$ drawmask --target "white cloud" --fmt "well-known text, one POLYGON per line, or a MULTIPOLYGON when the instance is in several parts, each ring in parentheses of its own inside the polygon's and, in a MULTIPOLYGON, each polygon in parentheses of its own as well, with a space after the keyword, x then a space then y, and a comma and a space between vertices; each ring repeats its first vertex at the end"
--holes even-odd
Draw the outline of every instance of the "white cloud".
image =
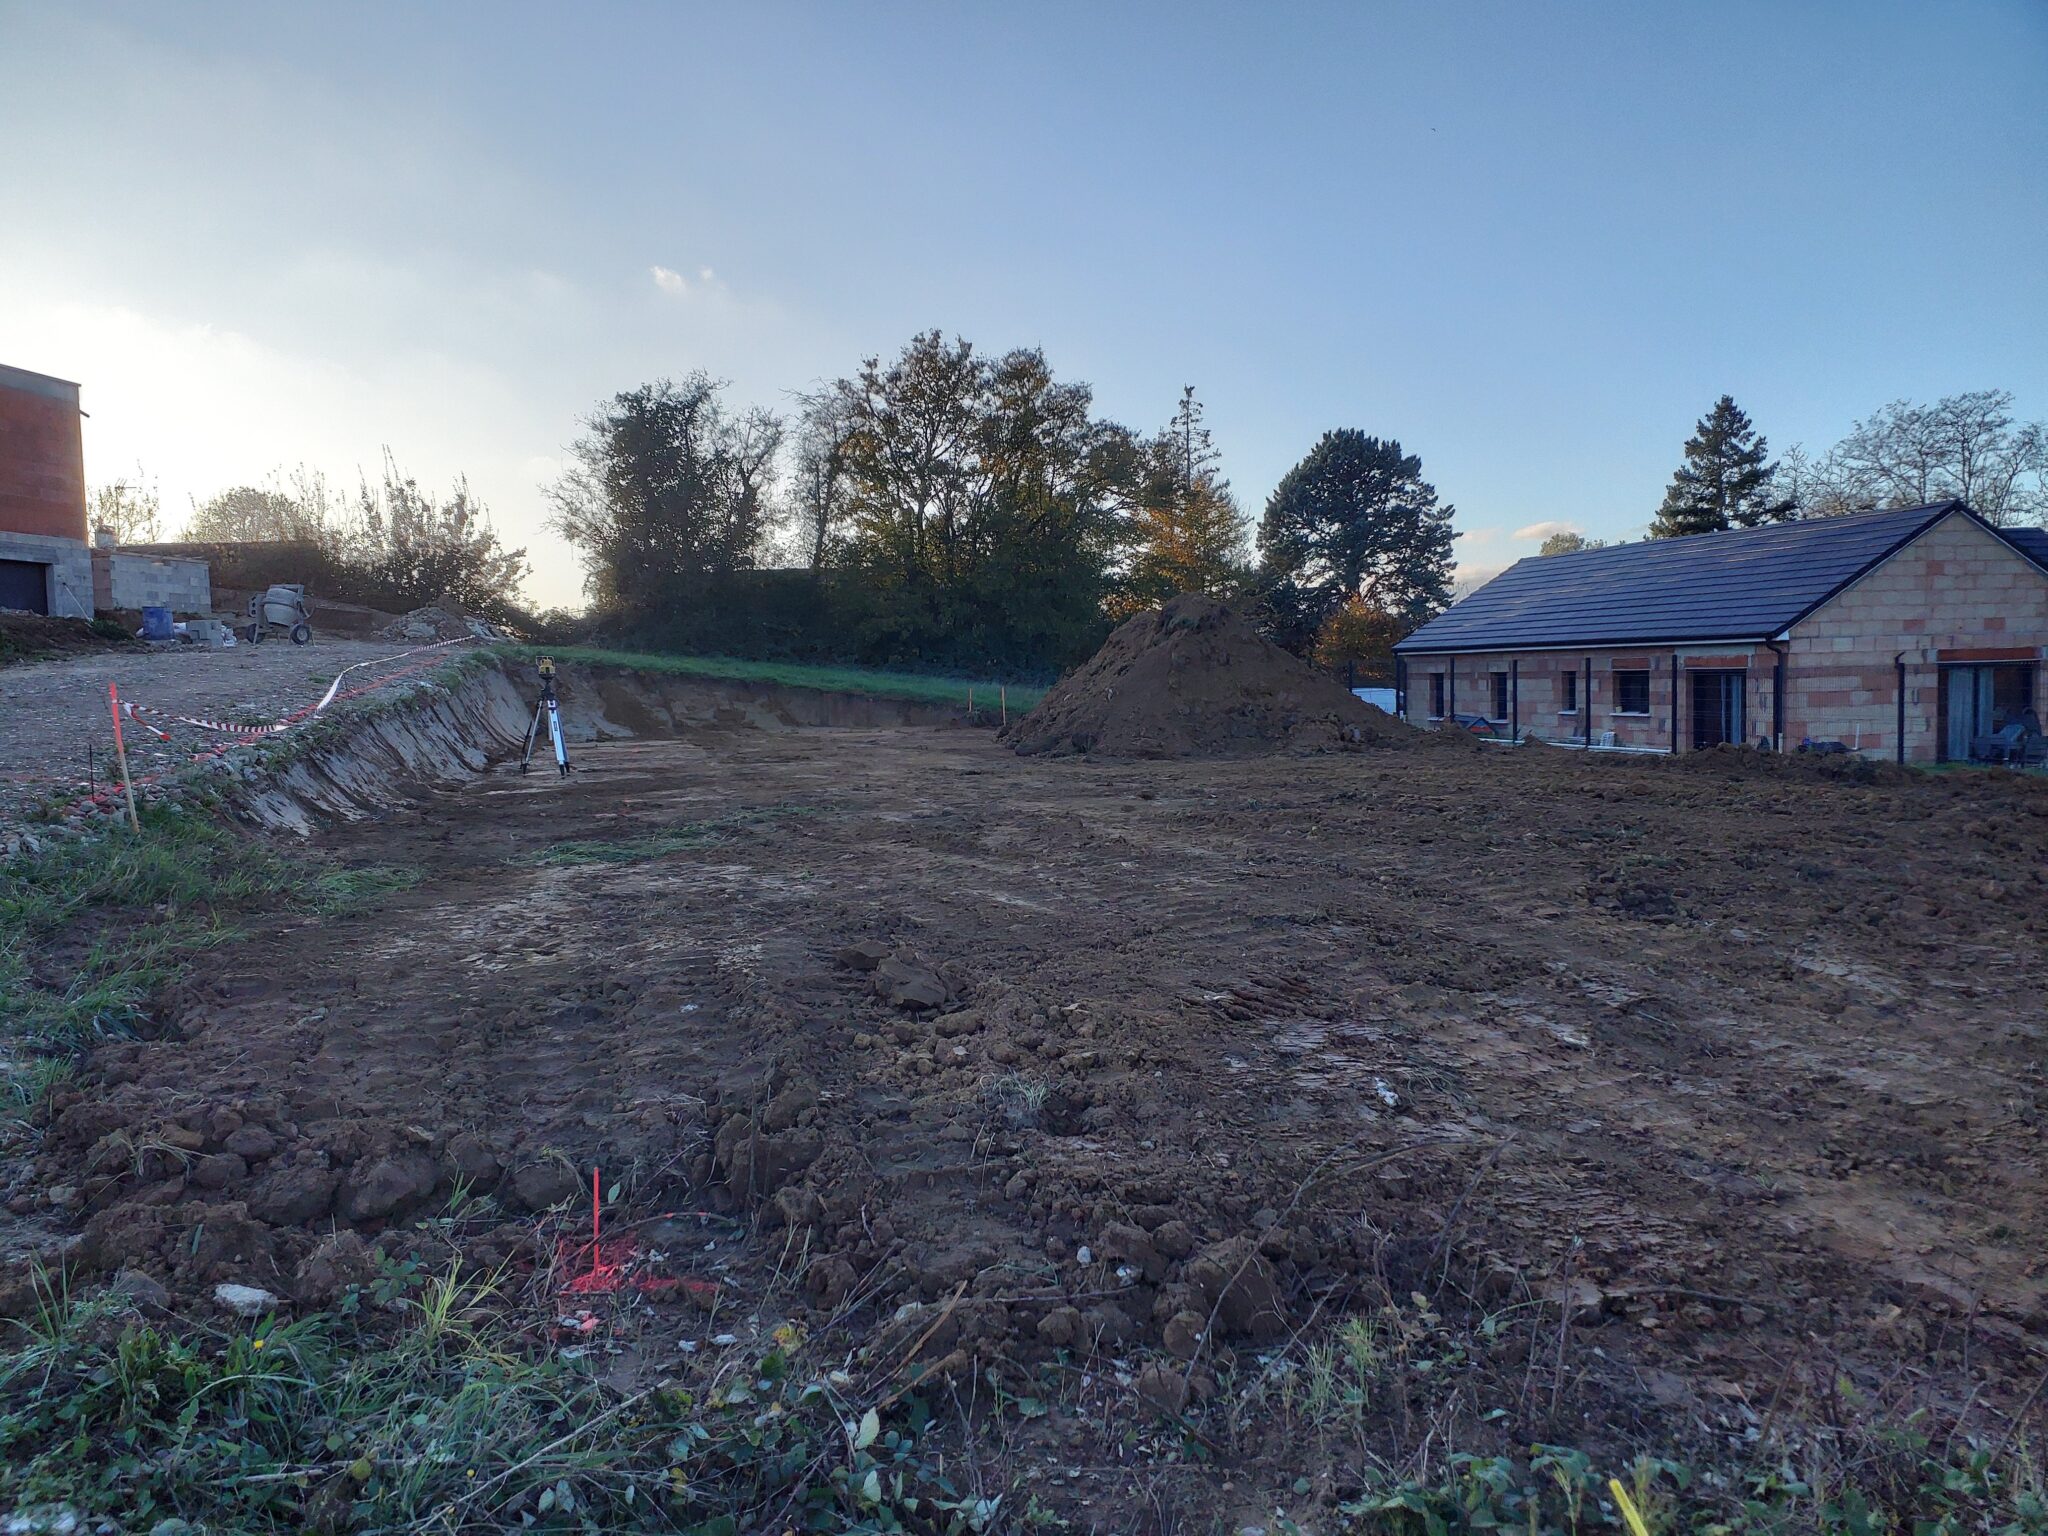
POLYGON ((1541 540, 1556 534, 1581 532, 1577 525, 1567 521, 1549 520, 1530 524, 1515 530, 1511 536, 1518 540, 1541 540))
POLYGON ((713 269, 707 266, 698 269, 698 280, 706 285, 715 281, 715 273, 713 269))
POLYGON ((680 272, 655 264, 650 270, 655 285, 664 292, 680 295, 686 291, 686 280, 680 272))

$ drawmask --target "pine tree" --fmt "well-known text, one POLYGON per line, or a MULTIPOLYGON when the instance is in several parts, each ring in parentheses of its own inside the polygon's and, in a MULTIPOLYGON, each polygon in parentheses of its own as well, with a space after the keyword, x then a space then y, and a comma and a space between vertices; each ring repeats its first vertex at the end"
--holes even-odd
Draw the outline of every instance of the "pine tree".
POLYGON ((1777 465, 1767 462, 1767 443, 1731 397, 1724 394, 1697 426, 1650 530, 1651 537, 1666 538, 1752 527, 1789 518, 1795 510, 1790 503, 1773 503, 1768 496, 1777 465))
POLYGON ((1269 500, 1257 538, 1262 561, 1260 583, 1267 631, 1278 643, 1305 654, 1331 615, 1355 596, 1373 610, 1393 615, 1406 632, 1448 605, 1453 561, 1453 507, 1440 503, 1436 489, 1423 479, 1420 457, 1405 453, 1398 441, 1377 439, 1353 428, 1326 432, 1314 449, 1281 480, 1269 500))

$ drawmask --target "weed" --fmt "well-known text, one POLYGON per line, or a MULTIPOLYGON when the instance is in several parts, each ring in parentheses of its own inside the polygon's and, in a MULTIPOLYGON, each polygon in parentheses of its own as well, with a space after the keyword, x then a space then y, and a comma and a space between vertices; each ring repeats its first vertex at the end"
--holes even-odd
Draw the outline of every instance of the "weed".
POLYGON ((313 877, 312 886, 316 907, 325 914, 337 914, 368 905, 380 897, 411 889, 424 879, 424 871, 409 867, 386 865, 367 865, 325 871, 313 877))
POLYGON ((85 1517, 113 1515, 140 1529, 172 1515, 212 1529, 262 1533, 327 1528, 481 1533, 525 1526, 548 1530, 935 1532, 955 1536, 994 1529, 1006 1497, 956 1488, 930 1443, 928 1411, 914 1395, 887 1409, 859 1406, 849 1376, 822 1363, 803 1369, 804 1340, 791 1330, 748 1369, 712 1368, 705 1379, 621 1395, 576 1364, 526 1347, 495 1280, 463 1277, 395 1276, 388 1306, 182 1338, 132 1317, 118 1297, 76 1298, 59 1278, 44 1281, 39 1307, 0 1362, 0 1506, 61 1503, 85 1517))

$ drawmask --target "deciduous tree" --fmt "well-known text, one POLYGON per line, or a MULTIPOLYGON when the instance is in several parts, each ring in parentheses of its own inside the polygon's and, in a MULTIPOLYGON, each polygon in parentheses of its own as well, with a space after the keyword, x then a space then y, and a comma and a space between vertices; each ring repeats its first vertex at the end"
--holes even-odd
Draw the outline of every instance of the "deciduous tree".
POLYGON ((1111 604, 1118 616, 1157 606, 1183 591, 1222 596, 1243 585, 1248 522, 1218 467, 1220 457, 1202 420, 1203 408, 1188 385, 1172 423, 1140 447, 1128 529, 1132 548, 1125 579, 1111 604))
POLYGON ((967 342, 929 331, 915 338, 890 364, 870 357, 856 375, 833 384, 834 409, 843 423, 844 537, 836 562, 858 574, 860 642, 869 658, 1047 664, 1070 660, 1099 633, 1111 559, 1131 481, 1133 452, 1128 432, 1093 417, 1088 386, 1056 380, 1042 353, 1028 348, 987 360, 967 342))
POLYGON ((139 463, 132 475, 95 488, 89 500, 90 523, 94 531, 105 530, 111 534, 116 544, 145 543, 156 540, 160 534, 160 498, 156 484, 139 463))
POLYGON ((1551 534, 1542 541, 1538 554, 1545 557, 1606 548, 1606 541, 1590 538, 1575 531, 1563 530, 1551 534))
POLYGON ((783 429, 780 419, 761 409, 732 413, 721 402, 722 385, 699 370, 678 383, 662 380, 616 396, 587 420, 587 434, 572 447, 572 465, 549 489, 554 525, 582 554, 587 589, 600 608, 644 617, 753 564, 769 515, 769 500, 783 429))
POLYGON ((519 590, 529 568, 525 550, 501 547, 485 508, 459 476, 447 497, 435 496, 399 470, 387 448, 379 483, 360 480, 354 520, 343 538, 344 559, 376 587, 417 606, 451 596, 466 610, 501 620, 517 610, 519 590))
POLYGON ((185 538, 200 542, 308 542, 325 547, 338 541, 340 534, 337 500, 323 474, 302 464, 288 478, 274 472, 265 486, 236 486, 195 504, 185 526, 185 538))
POLYGON ((2009 390, 1983 390, 1945 397, 1928 406, 1898 399, 1855 424, 1850 434, 1817 460, 1796 447, 1786 455, 1787 488, 1804 516, 1827 516, 1880 507, 1913 506, 1960 498, 1995 525, 2048 521, 2048 424, 2016 422, 2009 390))

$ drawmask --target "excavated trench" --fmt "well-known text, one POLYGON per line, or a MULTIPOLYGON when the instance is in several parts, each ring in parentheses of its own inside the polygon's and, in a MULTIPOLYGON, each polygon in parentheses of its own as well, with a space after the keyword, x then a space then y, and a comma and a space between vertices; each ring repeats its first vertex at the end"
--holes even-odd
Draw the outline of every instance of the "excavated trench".
MULTIPOLYGON (((518 756, 535 715, 540 688, 530 665, 494 659, 444 689, 433 687, 398 703, 335 721, 317 743, 277 764, 244 770, 229 803, 242 818, 266 829, 307 833, 324 822, 358 820, 391 808, 420 787, 444 787, 474 778, 518 756)), ((556 684, 565 734, 572 745, 631 739, 669 739, 703 728, 782 732, 816 727, 861 728, 957 725, 961 714, 949 706, 763 684, 564 664, 556 684)))

